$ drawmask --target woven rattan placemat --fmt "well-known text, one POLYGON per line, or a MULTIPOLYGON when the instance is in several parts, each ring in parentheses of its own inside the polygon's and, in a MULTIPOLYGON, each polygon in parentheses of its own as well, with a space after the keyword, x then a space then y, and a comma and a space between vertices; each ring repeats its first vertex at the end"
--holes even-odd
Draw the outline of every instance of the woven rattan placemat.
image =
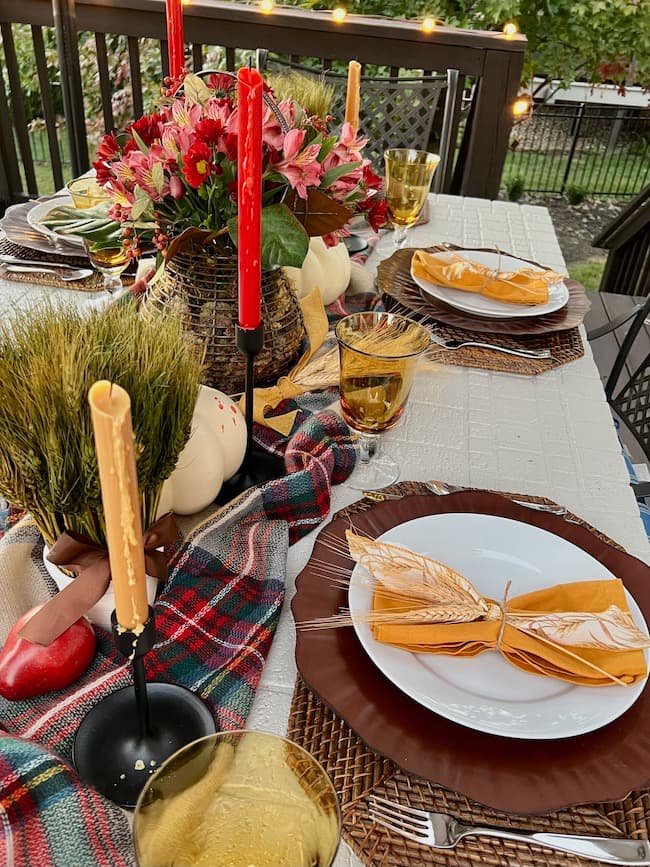
MULTIPOLYGON (((298 678, 293 697, 287 735, 315 756, 325 767, 337 791, 342 809, 343 837, 366 867, 420 867, 424 865, 442 865, 446 867, 562 867, 599 864, 544 848, 493 838, 468 838, 452 850, 431 849, 407 840, 369 821, 367 796, 371 793, 418 808, 448 812, 469 824, 490 824, 534 831, 648 839, 650 828, 650 791, 637 791, 618 802, 572 807, 543 816, 530 816, 502 813, 472 802, 466 797, 402 772, 390 761, 372 752, 342 719, 327 707, 298 678)), ((390 487, 387 493, 403 495, 428 493, 423 483, 405 482, 390 487)), ((362 500, 344 510, 347 515, 373 507, 369 500, 362 500)), ((549 499, 499 492, 506 496, 538 503, 552 503, 549 499)), ((577 521, 614 546, 611 540, 574 515, 566 517, 577 521)))
MULTIPOLYGON (((97 292, 103 290, 103 276, 96 271, 88 278, 72 282, 63 281, 56 274, 44 273, 33 273, 25 274, 10 272, 0 263, 0 275, 6 279, 15 282, 44 285, 59 289, 66 289, 87 292, 97 292)), ((88 260, 85 256, 73 257, 58 257, 54 254, 50 254, 17 245, 5 238, 0 240, 0 254, 6 254, 22 259, 42 262, 44 266, 51 262, 63 264, 71 268, 87 268, 91 267, 88 260)), ((131 275, 124 274, 122 278, 124 285, 130 285, 135 278, 131 275)))
POLYGON ((383 300, 387 310, 415 319, 428 326, 434 326, 435 334, 445 339, 486 342, 514 349, 551 350, 551 358, 535 360, 481 348, 465 347, 455 350, 432 346, 431 356, 441 363, 525 375, 534 375, 542 373, 581 358, 584 354, 583 342, 578 328, 518 338, 514 338, 504 334, 494 335, 464 329, 432 320, 429 316, 399 302, 384 292, 383 300))

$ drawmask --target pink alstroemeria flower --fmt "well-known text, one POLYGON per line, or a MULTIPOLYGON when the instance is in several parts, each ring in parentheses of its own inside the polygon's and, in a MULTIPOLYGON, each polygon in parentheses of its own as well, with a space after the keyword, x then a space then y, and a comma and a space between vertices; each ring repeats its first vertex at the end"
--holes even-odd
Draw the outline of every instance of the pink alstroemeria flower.
POLYGON ((324 160, 323 167, 325 171, 344 163, 356 162, 362 160, 361 151, 368 141, 368 138, 358 138, 355 133, 351 123, 344 123, 342 127, 340 138, 324 160))
MULTIPOLYGON (((285 137, 278 119, 276 115, 268 105, 264 102, 264 110, 262 124, 262 136, 263 144, 270 148, 278 151, 282 149, 285 137)), ((278 103, 277 108, 286 120, 291 127, 294 121, 295 111, 294 104, 290 101, 286 100, 278 103)))
POLYGON ((154 143, 147 154, 137 151, 129 153, 125 160, 134 173, 136 184, 145 191, 154 202, 161 201, 169 192, 169 182, 165 176, 161 189, 158 189, 154 181, 153 168, 155 164, 163 165, 164 161, 161 157, 162 149, 160 145, 154 143))
POLYGON ((201 119, 203 113, 200 105, 191 103, 185 99, 176 99, 172 104, 172 116, 175 123, 180 127, 192 130, 201 119))
POLYGON ((321 174, 321 166, 317 159, 320 149, 320 144, 316 143, 307 146, 304 150, 300 152, 305 136, 305 130, 292 129, 285 135, 283 151, 285 159, 274 166, 274 170, 286 177, 290 185, 303 200, 307 198, 307 187, 319 185, 321 174))

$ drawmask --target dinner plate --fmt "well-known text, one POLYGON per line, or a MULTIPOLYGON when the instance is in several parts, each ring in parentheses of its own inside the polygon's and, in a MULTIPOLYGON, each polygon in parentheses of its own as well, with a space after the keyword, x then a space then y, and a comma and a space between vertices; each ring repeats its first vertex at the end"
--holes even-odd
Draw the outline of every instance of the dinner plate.
POLYGON ((37 203, 34 207, 27 212, 26 218, 30 226, 35 230, 57 242, 67 243, 82 250, 84 249, 83 240, 80 236, 59 233, 54 230, 47 227, 42 222, 53 209, 64 206, 73 206, 73 199, 68 195, 60 195, 54 200, 49 200, 37 203))
MULTIPOLYGON (((416 276, 411 269, 411 277, 427 294, 440 301, 464 312, 484 317, 501 319, 507 318, 535 317, 558 311, 569 301, 569 289, 563 281, 548 286, 548 300, 545 304, 527 305, 504 303, 477 293, 444 287, 416 276)), ((526 261, 509 255, 479 250, 454 251, 460 256, 499 271, 514 271, 523 269, 544 270, 526 261)))
MULTIPOLYGON (((371 750, 392 760, 399 768, 501 811, 521 813, 547 813, 570 805, 619 800, 650 783, 650 684, 628 710, 612 722, 586 734, 565 738, 533 740, 498 736, 464 727, 421 705, 396 686, 370 659, 352 627, 336 629, 304 629, 296 628, 296 662, 301 677, 315 695, 344 720, 371 750)), ((318 535, 309 561, 296 580, 296 593, 291 604, 296 623, 336 615, 349 604, 347 589, 336 579, 352 573, 354 565, 347 550, 345 533, 352 526, 355 532, 375 539, 396 526, 426 515, 469 513, 504 517, 545 530, 580 548, 622 580, 650 624, 650 567, 586 526, 522 506, 502 496, 484 491, 468 491, 442 496, 419 494, 374 504, 363 510, 342 509, 318 535)))
MULTIPOLYGON (((33 228, 27 220, 27 216, 36 205, 30 201, 8 207, 4 216, 0 221, 0 227, 11 243, 29 250, 34 250, 42 253, 53 254, 59 257, 85 258, 85 252, 81 251, 78 245, 69 242, 61 236, 52 238, 33 228)), ((61 196, 56 196, 56 204, 60 203, 61 196)))
MULTIPOLYGON (((648 676, 632 686, 588 687, 525 672, 512 665, 495 650, 470 658, 411 652, 376 641, 369 626, 358 617, 372 608, 372 589, 362 580, 366 570, 357 565, 351 576, 349 603, 357 635, 366 652, 386 677, 418 703, 452 721, 481 732, 521 739, 556 739, 587 733, 611 722, 627 711, 642 693, 648 676)), ((443 562, 468 578, 484 597, 502 599, 506 581, 511 580, 509 598, 561 582, 614 578, 613 574, 588 553, 556 535, 533 526, 497 516, 463 513, 426 516, 398 525, 379 537, 380 541, 389 542, 443 562)), ((628 591, 628 603, 636 625, 647 635, 648 631, 643 615, 628 591)))

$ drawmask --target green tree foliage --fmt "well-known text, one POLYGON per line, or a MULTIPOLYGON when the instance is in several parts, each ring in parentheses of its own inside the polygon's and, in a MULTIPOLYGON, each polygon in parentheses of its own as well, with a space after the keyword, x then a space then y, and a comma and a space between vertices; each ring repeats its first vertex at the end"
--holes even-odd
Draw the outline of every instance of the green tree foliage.
MULTIPOLYGON (((592 82, 613 81, 617 83, 638 84, 650 89, 650 0, 343 0, 350 12, 401 18, 419 18, 430 14, 450 25, 469 29, 500 30, 506 21, 514 20, 528 39, 529 47, 525 70, 526 80, 534 74, 560 79, 568 83, 578 77, 592 82)), ((338 4, 338 0, 289 0, 295 5, 317 9, 329 8, 338 4)))

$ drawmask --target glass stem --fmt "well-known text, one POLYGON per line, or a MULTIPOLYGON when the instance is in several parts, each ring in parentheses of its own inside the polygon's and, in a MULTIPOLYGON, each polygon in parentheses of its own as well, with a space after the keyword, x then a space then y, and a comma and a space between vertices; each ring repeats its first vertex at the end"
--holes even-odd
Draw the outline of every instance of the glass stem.
POLYGON ((380 439, 378 435, 370 434, 359 434, 358 442, 360 462, 366 464, 379 454, 380 450, 380 439))
POLYGON ((408 227, 397 225, 396 224, 394 228, 393 239, 393 244, 395 249, 401 249, 405 245, 407 238, 408 231, 408 227))

